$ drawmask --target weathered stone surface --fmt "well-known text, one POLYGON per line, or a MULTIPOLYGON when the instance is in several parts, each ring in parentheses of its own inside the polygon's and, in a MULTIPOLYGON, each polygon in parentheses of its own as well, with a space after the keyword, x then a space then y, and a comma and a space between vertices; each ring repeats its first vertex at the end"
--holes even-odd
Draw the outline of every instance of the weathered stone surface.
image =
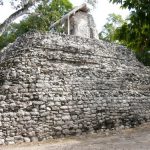
POLYGON ((93 38, 98 39, 98 33, 96 29, 96 26, 93 19, 92 15, 90 15, 90 14, 86 12, 78 11, 75 15, 71 16, 70 21, 70 34, 72 35, 81 36, 79 37, 93 38))
POLYGON ((11 144, 21 142, 27 142, 47 139, 50 138, 62 137, 68 135, 79 135, 85 132, 91 132, 99 130, 104 131, 110 129, 129 128, 150 120, 150 69, 137 61, 133 53, 129 50, 122 46, 102 41, 74 36, 62 35, 48 33, 44 34, 38 33, 28 33, 20 38, 0 52, 0 144, 11 144))

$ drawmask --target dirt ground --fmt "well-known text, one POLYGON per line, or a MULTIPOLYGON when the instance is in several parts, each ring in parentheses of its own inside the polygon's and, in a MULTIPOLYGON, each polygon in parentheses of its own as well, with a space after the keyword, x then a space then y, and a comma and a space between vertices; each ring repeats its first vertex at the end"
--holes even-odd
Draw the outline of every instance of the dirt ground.
POLYGON ((148 123, 133 129, 128 129, 116 132, 104 134, 100 133, 94 134, 89 134, 82 136, 76 137, 72 137, 54 140, 48 140, 43 142, 29 143, 25 143, 21 144, 4 146, 0 146, 0 150, 150 150, 150 123, 148 123))

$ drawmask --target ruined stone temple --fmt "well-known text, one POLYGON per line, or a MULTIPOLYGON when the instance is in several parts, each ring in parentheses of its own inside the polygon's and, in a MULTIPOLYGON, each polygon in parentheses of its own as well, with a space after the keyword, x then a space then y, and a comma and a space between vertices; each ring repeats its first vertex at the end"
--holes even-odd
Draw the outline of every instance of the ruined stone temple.
POLYGON ((73 35, 88 38, 92 38, 99 39, 98 34, 95 23, 92 16, 89 12, 90 12, 90 10, 89 6, 85 3, 80 6, 75 7, 74 9, 65 15, 59 20, 55 22, 55 23, 51 25, 50 29, 55 28, 59 23, 64 24, 65 28, 65 33, 69 35, 73 35))
POLYGON ((130 50, 123 46, 98 40, 93 38, 47 32, 48 33, 30 32, 15 40, 15 42, 9 45, 0 52, 0 144, 10 144, 22 142, 39 141, 51 138, 63 137, 67 135, 81 135, 82 133, 100 130, 104 131, 107 130, 133 127, 142 123, 150 121, 150 68, 144 66, 137 60, 135 56, 130 50))

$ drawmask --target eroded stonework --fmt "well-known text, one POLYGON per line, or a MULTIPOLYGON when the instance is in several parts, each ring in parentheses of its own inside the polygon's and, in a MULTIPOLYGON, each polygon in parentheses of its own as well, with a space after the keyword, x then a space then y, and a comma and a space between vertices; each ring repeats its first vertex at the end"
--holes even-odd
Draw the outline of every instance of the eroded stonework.
POLYGON ((93 19, 92 15, 87 13, 88 12, 84 12, 80 11, 78 12, 73 16, 70 18, 70 34, 73 35, 82 37, 95 39, 99 39, 97 29, 96 31, 96 26, 93 19))
POLYGON ((97 40, 65 35, 61 35, 49 33, 44 34, 38 33, 29 33, 19 38, 0 53, 0 144, 11 144, 21 142, 39 141, 50 138, 62 137, 66 135, 72 135, 81 134, 84 132, 111 129, 116 129, 122 127, 133 127, 146 121, 150 121, 150 69, 145 67, 137 61, 133 53, 129 50, 122 46, 109 43, 97 40))

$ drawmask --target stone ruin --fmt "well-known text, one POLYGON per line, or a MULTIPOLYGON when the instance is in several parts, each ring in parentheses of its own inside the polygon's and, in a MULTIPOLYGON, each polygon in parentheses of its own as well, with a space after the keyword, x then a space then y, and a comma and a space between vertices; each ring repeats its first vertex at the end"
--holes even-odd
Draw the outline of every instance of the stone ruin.
POLYGON ((79 135, 85 132, 90 132, 92 131, 133 127, 144 122, 150 121, 150 69, 138 62, 133 53, 125 47, 98 40, 62 34, 62 35, 50 33, 29 33, 19 38, 12 44, 7 47, 0 52, 0 144, 11 144, 21 142, 39 141, 51 138, 63 137, 67 135, 79 135))
POLYGON ((98 34, 95 23, 92 16, 89 12, 90 12, 90 6, 89 8, 88 4, 85 3, 81 5, 76 7, 71 11, 65 15, 59 20, 55 22, 55 23, 50 26, 50 29, 52 29, 56 27, 60 24, 64 25, 64 29, 66 34, 71 35, 79 36, 81 37, 90 38, 99 39, 98 34))
POLYGON ((11 144, 23 142, 40 141, 47 139, 67 136, 72 135, 80 135, 86 132, 95 132, 99 130, 103 131, 122 128, 128 128, 136 126, 142 123, 150 121, 150 68, 144 66, 136 59, 134 54, 130 50, 123 46, 110 43, 99 40, 70 35, 60 34, 48 32, 48 33, 29 32, 16 40, 16 41, 5 48, 0 53, 0 144, 11 144))

